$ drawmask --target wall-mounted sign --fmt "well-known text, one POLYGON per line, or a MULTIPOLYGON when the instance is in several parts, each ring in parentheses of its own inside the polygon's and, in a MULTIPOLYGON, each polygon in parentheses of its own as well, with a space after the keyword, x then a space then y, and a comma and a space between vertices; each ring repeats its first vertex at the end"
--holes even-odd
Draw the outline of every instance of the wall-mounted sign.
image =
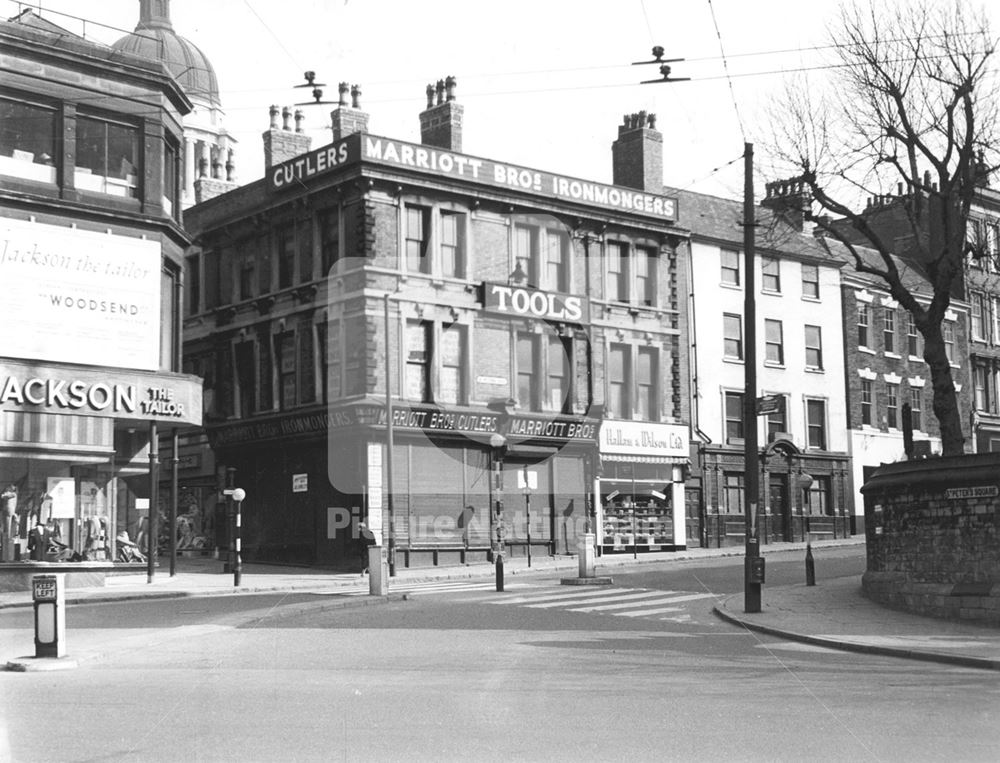
POLYGON ((683 425, 609 420, 604 420, 601 425, 600 438, 600 453, 605 454, 615 454, 643 456, 659 456, 685 458, 689 458, 689 428, 683 425))
POLYGON ((62 519, 76 517, 76 483, 74 478, 68 477, 49 477, 46 481, 46 494, 49 501, 49 512, 43 519, 53 518, 62 519))
POLYGON ((596 420, 581 418, 550 417, 527 414, 516 414, 510 418, 507 434, 509 437, 529 439, 571 441, 596 441, 598 433, 599 424, 596 420))
POLYGON ((602 184, 497 162, 491 160, 367 134, 357 133, 340 141, 307 153, 278 165, 269 170, 267 177, 270 191, 282 191, 360 160, 367 162, 480 183, 499 188, 655 218, 669 223, 677 220, 677 199, 627 188, 602 184))
POLYGON ((945 498, 950 500, 963 499, 992 498, 1000 494, 1000 490, 997 486, 991 485, 986 486, 979 486, 945 489, 945 498))
POLYGON ((177 374, 152 374, 100 371, 94 369, 54 367, 14 361, 0 362, 0 410, 11 410, 66 414, 107 416, 118 419, 167 421, 172 423, 201 425, 202 420, 202 383, 200 378, 177 374))
POLYGON ((531 287, 485 282, 482 285, 482 300, 485 309, 497 313, 520 317, 531 317, 555 321, 575 323, 589 323, 589 300, 585 297, 541 290, 531 287))
POLYGON ((0 267, 3 289, 0 305, 0 356, 90 365, 155 370, 160 366, 160 337, 161 251, 159 242, 0 217, 0 267))
POLYGON ((308 492, 308 473, 303 473, 301 474, 292 474, 292 493, 308 492))

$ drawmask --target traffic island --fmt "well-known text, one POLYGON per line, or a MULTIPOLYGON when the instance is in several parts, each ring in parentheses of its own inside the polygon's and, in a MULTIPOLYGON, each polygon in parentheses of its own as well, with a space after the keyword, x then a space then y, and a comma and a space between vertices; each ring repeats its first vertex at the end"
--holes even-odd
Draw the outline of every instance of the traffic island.
POLYGON ((4 669, 9 672, 48 672, 74 669, 78 667, 77 661, 69 658, 54 658, 23 656, 7 662, 4 669))
POLYGON ((613 585, 613 578, 609 576, 596 577, 578 578, 561 578, 561 585, 588 586, 613 585))
POLYGON ((581 539, 579 546, 579 576, 575 578, 564 578, 560 580, 563 585, 576 585, 580 586, 597 585, 610 585, 614 582, 610 576, 596 576, 594 560, 595 542, 595 534, 586 532, 581 539))

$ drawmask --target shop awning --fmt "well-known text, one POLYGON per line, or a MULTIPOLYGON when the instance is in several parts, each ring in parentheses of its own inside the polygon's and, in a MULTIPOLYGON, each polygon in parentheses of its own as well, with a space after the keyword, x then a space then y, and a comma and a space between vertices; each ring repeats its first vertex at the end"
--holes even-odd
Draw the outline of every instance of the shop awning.
POLYGON ((631 463, 654 464, 677 465, 685 465, 689 463, 689 459, 677 456, 649 456, 616 454, 601 454, 601 460, 605 462, 618 462, 631 463))

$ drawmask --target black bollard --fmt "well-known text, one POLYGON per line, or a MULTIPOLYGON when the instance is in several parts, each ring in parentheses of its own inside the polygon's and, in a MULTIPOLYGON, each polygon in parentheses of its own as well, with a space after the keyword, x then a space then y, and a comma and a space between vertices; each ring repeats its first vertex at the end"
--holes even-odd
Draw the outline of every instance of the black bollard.
POLYGON ((811 544, 807 543, 805 564, 806 572, 806 586, 815 586, 815 567, 814 560, 811 549, 811 544))
POLYGON ((496 558, 495 569, 496 592, 504 592, 504 564, 502 554, 498 554, 496 558))

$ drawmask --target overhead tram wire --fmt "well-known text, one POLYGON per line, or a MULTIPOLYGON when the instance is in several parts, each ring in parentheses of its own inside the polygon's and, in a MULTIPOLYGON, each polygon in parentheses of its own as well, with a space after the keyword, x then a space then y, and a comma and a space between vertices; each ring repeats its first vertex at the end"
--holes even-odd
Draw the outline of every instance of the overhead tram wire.
POLYGON ((723 66, 728 83, 735 111, 741 134, 745 144, 746 140, 746 132, 743 123, 738 104, 736 100, 735 91, 732 85, 732 80, 729 74, 728 63, 725 52, 712 0, 707 0, 708 2, 719 43, 720 52, 722 56, 723 66))

